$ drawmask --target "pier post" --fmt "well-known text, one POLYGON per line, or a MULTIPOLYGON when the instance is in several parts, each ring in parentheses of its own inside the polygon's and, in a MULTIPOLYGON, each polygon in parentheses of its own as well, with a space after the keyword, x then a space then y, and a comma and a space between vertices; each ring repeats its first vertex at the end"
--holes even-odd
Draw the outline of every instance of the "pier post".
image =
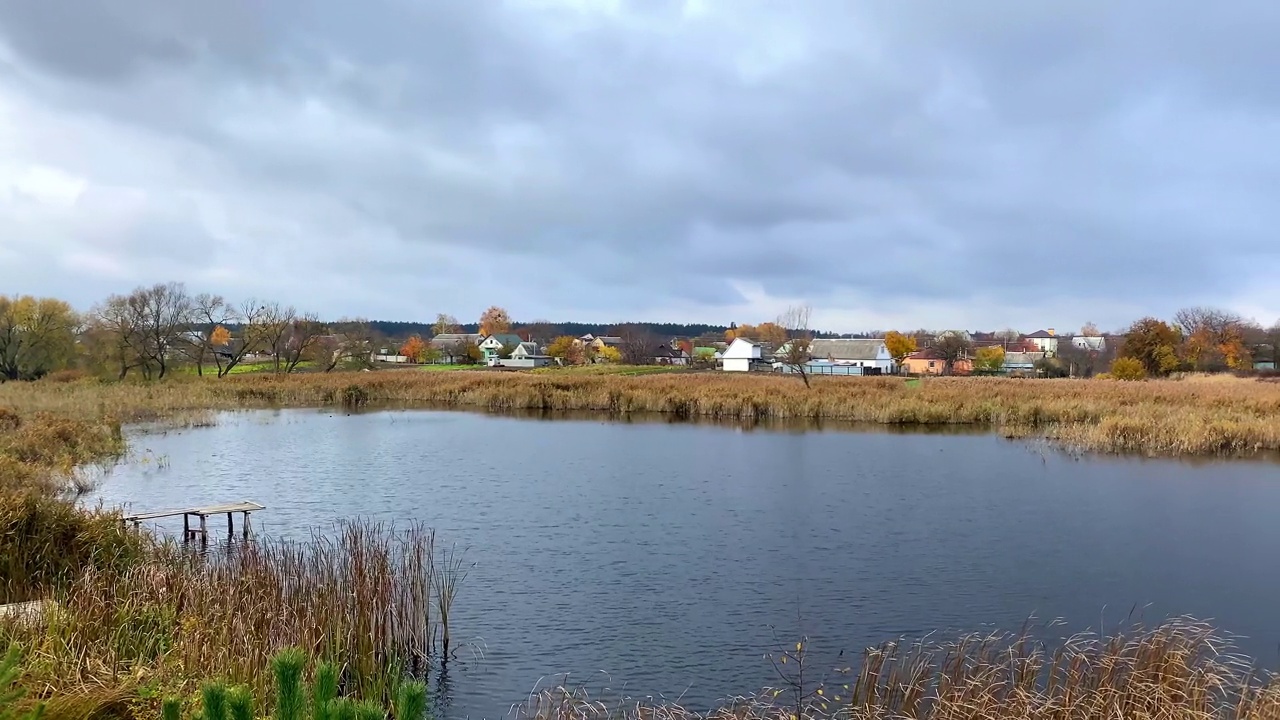
POLYGON ((243 511, 242 526, 242 530, 243 538, 247 540, 250 532, 249 513, 248 511, 243 511))
POLYGON ((203 515, 200 515, 200 530, 202 546, 207 544, 208 535, 207 526, 207 516, 203 515))
POLYGON ((228 533, 228 540, 232 539, 234 535, 233 518, 233 513, 228 511, 227 515, 228 533))

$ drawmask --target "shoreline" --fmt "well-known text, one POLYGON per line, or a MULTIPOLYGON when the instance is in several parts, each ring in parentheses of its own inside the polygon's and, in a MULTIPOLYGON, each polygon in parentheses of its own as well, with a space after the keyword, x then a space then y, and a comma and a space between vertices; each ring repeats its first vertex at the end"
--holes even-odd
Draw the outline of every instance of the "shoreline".
POLYGON ((679 421, 700 420, 755 425, 782 422, 898 427, 967 427, 1013 439, 1043 439, 1069 451, 1152 457, 1257 457, 1280 451, 1280 384, 1232 377, 1193 378, 1123 383, 1100 380, 1024 380, 997 378, 928 378, 913 384, 898 378, 817 378, 810 390, 792 378, 714 373, 670 373, 634 376, 598 374, 456 371, 448 373, 401 371, 245 376, 216 379, 186 378, 154 383, 46 382, 0 384, 0 405, 22 414, 44 413, 109 419, 119 423, 156 422, 199 425, 202 412, 245 409, 347 407, 351 409, 404 406, 501 412, 566 412, 607 419, 652 415, 679 421))

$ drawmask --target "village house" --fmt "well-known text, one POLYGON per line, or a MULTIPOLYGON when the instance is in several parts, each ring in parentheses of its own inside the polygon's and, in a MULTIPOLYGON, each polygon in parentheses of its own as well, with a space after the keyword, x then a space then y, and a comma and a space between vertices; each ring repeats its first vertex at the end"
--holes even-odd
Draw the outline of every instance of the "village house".
POLYGON ((744 338, 739 337, 734 339, 722 353, 721 358, 721 369, 730 372, 746 372, 764 369, 768 368, 770 358, 766 355, 764 346, 760 343, 744 338))
POLYGON ((521 342, 513 349, 510 358, 500 360, 500 364, 505 367, 531 368, 544 367, 551 364, 552 358, 544 353, 543 349, 534 342, 521 342))
POLYGON ((1091 336, 1075 335, 1070 340, 1071 344, 1078 349, 1090 352, 1102 352, 1106 350, 1106 338, 1103 336, 1091 336))
POLYGON ((485 337, 478 344, 483 356, 483 363, 489 366, 496 366, 502 357, 504 348, 514 348, 524 342, 518 335, 510 334, 492 334, 485 337))
POLYGON ((689 354, 679 347, 671 344, 659 344, 650 354, 652 363, 662 365, 678 365, 683 366, 689 364, 690 358, 689 354))
MULTIPOLYGON (((910 354, 904 360, 902 367, 904 372, 911 375, 943 375, 946 370, 946 361, 935 351, 930 348, 910 354)), ((973 371, 973 360, 968 356, 955 359, 952 365, 951 374, 956 375, 970 375, 973 371)))
POLYGON ((440 364, 458 364, 468 361, 465 351, 468 346, 478 346, 485 337, 479 334, 459 333, 442 333, 431 339, 430 344, 436 352, 435 363, 440 364))
POLYGON ((1046 354, 1051 357, 1057 353, 1058 341, 1054 328, 1049 328, 1046 330, 1042 330, 1026 335, 1023 339, 1035 345, 1038 351, 1046 354))
POLYGON ((879 373, 889 374, 896 372, 897 366, 890 354, 883 339, 815 339, 810 342, 809 354, 813 361, 875 370, 879 373))
POLYGON ((1006 352, 1002 370, 1008 375, 1025 376, 1037 374, 1036 364, 1049 355, 1045 352, 1006 352))

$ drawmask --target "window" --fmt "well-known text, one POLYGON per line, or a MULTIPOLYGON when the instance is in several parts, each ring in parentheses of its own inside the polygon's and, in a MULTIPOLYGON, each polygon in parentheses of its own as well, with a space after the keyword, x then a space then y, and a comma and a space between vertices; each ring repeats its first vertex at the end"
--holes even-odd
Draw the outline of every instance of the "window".
POLYGON ((935 361, 929 361, 927 366, 931 369, 935 368, 935 361))

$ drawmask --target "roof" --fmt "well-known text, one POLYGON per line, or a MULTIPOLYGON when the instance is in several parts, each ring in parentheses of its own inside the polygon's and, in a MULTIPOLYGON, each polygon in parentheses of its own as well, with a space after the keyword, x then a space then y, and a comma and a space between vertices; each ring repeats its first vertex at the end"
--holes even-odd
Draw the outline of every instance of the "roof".
POLYGON ((874 360, 878 358, 880 350, 884 347, 884 341, 880 339, 820 339, 810 341, 810 355, 814 358, 824 359, 829 358, 837 360, 874 360))
POLYGON ((683 350, 677 348, 673 348, 664 344, 656 347, 652 352, 652 357, 656 357, 660 358, 664 357, 669 358, 676 358, 687 357, 683 350))
POLYGON ((513 353, 520 349, 525 353, 531 356, 535 356, 539 354, 539 347, 537 343, 525 341, 520 343, 513 349, 513 353))
POLYGON ((1045 357, 1045 353, 1041 352, 1009 352, 1005 354, 1004 366, 1025 365, 1033 365, 1045 357))
POLYGON ((608 346, 612 346, 621 345, 623 342, 622 338, 617 336, 599 336, 594 339, 608 346))
POLYGON ((484 338, 479 334, 451 333, 442 333, 432 338, 431 343, 438 346, 443 346, 449 344, 455 344, 459 342, 468 341, 477 344, 484 338))
POLYGON ((1033 333, 1027 335, 1024 337, 1031 339, 1044 339, 1055 338, 1056 336, 1044 330, 1040 330, 1033 333))
POLYGON ((517 346, 524 340, 516 334, 493 334, 484 339, 492 338, 496 340, 504 346, 517 346))

